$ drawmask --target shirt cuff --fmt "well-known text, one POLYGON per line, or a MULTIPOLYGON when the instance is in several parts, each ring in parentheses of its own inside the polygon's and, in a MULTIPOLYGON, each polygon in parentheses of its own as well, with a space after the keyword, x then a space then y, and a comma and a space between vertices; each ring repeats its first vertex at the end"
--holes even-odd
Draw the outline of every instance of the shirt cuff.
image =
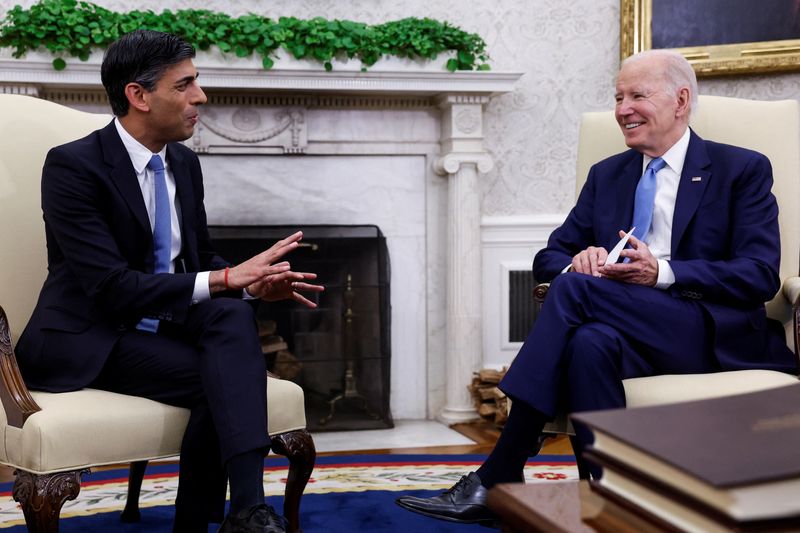
POLYGON ((210 272, 200 272, 196 273, 194 288, 191 302, 193 305, 205 301, 209 300, 211 296, 210 293, 209 280, 210 272))
POLYGON ((562 270, 560 273, 567 273, 570 269, 572 265, 572 263, 570 263, 563 269, 562 270))
POLYGON ((655 288, 662 289, 666 289, 675 283, 675 276, 668 261, 663 259, 658 259, 658 276, 655 288))
POLYGON ((246 288, 242 289, 242 296, 243 300, 253 300, 258 299, 257 297, 252 295, 248 292, 246 288))

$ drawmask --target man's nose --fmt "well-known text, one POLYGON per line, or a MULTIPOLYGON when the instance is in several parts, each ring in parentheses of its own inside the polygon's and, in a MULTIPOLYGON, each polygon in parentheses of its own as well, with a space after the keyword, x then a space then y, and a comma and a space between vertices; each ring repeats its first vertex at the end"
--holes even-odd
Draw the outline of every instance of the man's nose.
POLYGON ((207 96, 199 85, 195 81, 195 90, 192 96, 192 103, 195 105, 201 105, 207 103, 207 96))
POLYGON ((626 99, 622 99, 617 103, 616 110, 617 115, 628 115, 632 113, 632 110, 630 105, 630 101, 626 99))

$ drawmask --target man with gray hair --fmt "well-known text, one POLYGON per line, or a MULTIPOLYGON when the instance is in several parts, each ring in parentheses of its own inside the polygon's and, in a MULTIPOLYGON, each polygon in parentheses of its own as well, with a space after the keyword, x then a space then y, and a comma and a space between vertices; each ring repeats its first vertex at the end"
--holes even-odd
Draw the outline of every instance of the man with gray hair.
MULTIPOLYGON (((442 494, 430 498, 402 497, 396 503, 411 511, 448 521, 493 524, 497 519, 486 506, 486 491, 496 483, 520 481, 529 453, 534 450, 544 425, 559 409, 570 412, 625 407, 622 379, 662 374, 681 374, 757 368, 797 372, 797 361, 785 343, 782 325, 767 318, 764 305, 779 289, 780 246, 777 203, 771 192, 772 172, 768 158, 756 152, 700 139, 687 125, 696 100, 697 84, 693 69, 680 54, 656 49, 626 59, 616 79, 616 118, 629 150, 594 164, 573 210, 533 261, 534 278, 551 283, 547 299, 527 339, 499 386, 514 401, 508 421, 492 453, 476 472, 470 473, 442 494), (610 252, 623 237, 629 245, 616 257, 610 252)), ((578 427, 581 445, 591 437, 578 427)))

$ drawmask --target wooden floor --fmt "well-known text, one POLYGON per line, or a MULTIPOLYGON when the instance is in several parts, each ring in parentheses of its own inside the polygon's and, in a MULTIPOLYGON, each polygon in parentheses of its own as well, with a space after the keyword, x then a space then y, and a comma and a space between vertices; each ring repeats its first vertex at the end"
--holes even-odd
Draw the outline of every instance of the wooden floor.
MULTIPOLYGON (((319 456, 326 456, 362 454, 488 454, 493 448, 496 441, 500 434, 500 430, 488 422, 475 422, 477 423, 457 424, 450 427, 474 441, 476 444, 464 445, 435 446, 408 448, 394 448, 320 453, 319 456)), ((561 435, 552 439, 548 439, 540 453, 555 455, 571 455, 572 451, 569 440, 566 436, 561 435)), ((0 482, 14 481, 13 469, 0 465, 0 482)), ((123 465, 112 465, 94 469, 99 470, 127 468, 127 464, 123 465)))
MULTIPOLYGON (((457 431, 475 442, 475 444, 463 445, 433 446, 409 448, 393 448, 320 453, 319 456, 326 456, 363 454, 487 454, 491 452, 500 434, 500 430, 495 426, 487 422, 477 422, 473 423, 456 424, 450 427, 457 431)), ((547 440, 540 453, 556 455, 569 455, 573 454, 569 439, 564 435, 560 435, 552 439, 547 440)))

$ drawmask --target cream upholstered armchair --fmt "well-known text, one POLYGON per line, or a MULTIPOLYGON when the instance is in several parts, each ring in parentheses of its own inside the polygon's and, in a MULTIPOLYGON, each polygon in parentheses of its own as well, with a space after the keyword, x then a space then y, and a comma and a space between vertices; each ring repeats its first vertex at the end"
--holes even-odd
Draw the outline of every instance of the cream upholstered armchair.
MULTIPOLYGON (((781 256, 780 273, 782 288, 767 306, 768 315, 784 323, 788 345, 797 351, 800 285, 799 269, 800 257, 800 118, 798 101, 757 101, 725 97, 701 95, 690 125, 702 138, 753 149, 766 155, 772 163, 774 178, 773 192, 779 204, 779 220, 781 235, 781 256)), ((784 373, 761 370, 746 370, 692 375, 666 375, 623 380, 628 408, 693 400, 751 392, 797 382, 799 378, 784 373)), ((584 113, 579 136, 576 189, 580 192, 592 164, 627 149, 612 111, 584 113)), ((572 432, 565 417, 561 416, 544 429, 552 433, 572 432)), ((546 295, 547 283, 534 288, 534 297, 540 304, 546 295)))
MULTIPOLYGON (((138 496, 147 460, 179 455, 182 436, 190 411, 146 399, 90 389, 64 393, 28 392, 17 366, 12 347, 31 314, 46 273, 45 237, 40 204, 41 168, 49 148, 81 137, 107 124, 111 116, 85 113, 32 97, 0 94, 0 270, 0 368, 0 434, 3 444, 0 448, 0 463, 14 468, 16 475, 12 497, 21 504, 29 532, 57 531, 60 511, 64 502, 78 497, 82 475, 92 467, 120 463, 131 463, 127 506, 121 518, 126 521, 139 520, 138 496)), ((313 441, 305 429, 304 398, 302 389, 294 383, 268 377, 269 432, 276 452, 288 457, 290 464, 285 496, 284 512, 292 531, 299 531, 299 510, 300 498, 314 466, 315 452, 313 441)))

